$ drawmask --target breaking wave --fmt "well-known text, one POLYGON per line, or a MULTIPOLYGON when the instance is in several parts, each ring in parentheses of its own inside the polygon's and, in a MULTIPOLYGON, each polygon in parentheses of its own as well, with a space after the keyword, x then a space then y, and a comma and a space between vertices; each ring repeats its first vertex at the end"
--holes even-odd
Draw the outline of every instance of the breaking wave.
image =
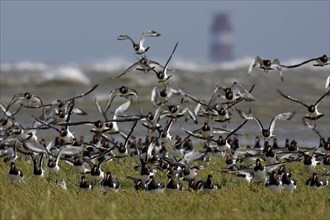
MULTIPOLYGON (((25 61, 13 63, 0 63, 1 77, 1 85, 22 84, 31 83, 36 85, 54 83, 80 84, 87 85, 91 84, 92 79, 98 75, 104 73, 113 76, 123 71, 136 61, 128 61, 127 59, 118 57, 111 57, 113 58, 102 59, 86 63, 69 63, 51 64, 40 62, 25 61)), ((247 69, 254 58, 255 57, 243 57, 245 58, 237 59, 232 61, 220 63, 204 63, 186 60, 182 58, 177 58, 172 61, 169 66, 169 70, 193 73, 201 73, 219 71, 231 71, 247 69)), ((310 63, 298 68, 310 71, 325 71, 329 72, 329 67, 320 68, 316 68, 310 63)), ((282 61, 283 64, 288 65, 297 64, 307 59, 295 58, 286 61, 282 61)), ((143 78, 141 82, 136 82, 142 85, 146 83, 146 78, 143 78)))

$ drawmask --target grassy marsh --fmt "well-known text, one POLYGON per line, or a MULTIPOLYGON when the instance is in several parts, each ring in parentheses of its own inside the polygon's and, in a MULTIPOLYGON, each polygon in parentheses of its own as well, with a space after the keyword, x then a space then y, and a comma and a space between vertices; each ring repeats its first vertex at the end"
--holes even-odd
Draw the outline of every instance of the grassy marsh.
MULTIPOLYGON (((223 189, 210 193, 188 191, 186 182, 184 192, 155 194, 143 191, 135 191, 132 182, 124 177, 128 175, 139 176, 139 172, 133 171, 132 166, 139 163, 136 159, 130 158, 123 162, 112 161, 102 166, 102 170, 111 170, 117 177, 122 185, 119 193, 105 193, 96 185, 92 191, 81 191, 77 188, 80 179, 71 166, 60 160, 61 169, 59 175, 59 182, 65 179, 68 189, 64 191, 60 186, 55 184, 54 178, 49 182, 44 178, 40 179, 32 176, 32 164, 23 160, 17 160, 17 167, 21 169, 25 175, 25 181, 10 183, 8 176, 9 166, 1 161, 0 172, 1 211, 0 215, 1 219, 157 219, 272 219, 329 219, 330 193, 329 187, 318 191, 305 186, 306 179, 310 177, 311 171, 307 172, 301 163, 286 164, 287 168, 293 171, 293 176, 298 182, 296 191, 292 193, 285 192, 277 193, 270 191, 264 186, 253 183, 248 184, 237 182, 232 175, 220 173, 212 170, 222 168, 224 163, 223 159, 212 158, 206 169, 199 172, 197 179, 206 179, 207 174, 212 173, 215 181, 221 183, 223 189)), ((155 175, 160 181, 166 182, 165 174, 160 171, 155 175)), ((317 167, 316 171, 322 172, 322 167, 317 167)), ((90 175, 87 179, 92 180, 90 175)))

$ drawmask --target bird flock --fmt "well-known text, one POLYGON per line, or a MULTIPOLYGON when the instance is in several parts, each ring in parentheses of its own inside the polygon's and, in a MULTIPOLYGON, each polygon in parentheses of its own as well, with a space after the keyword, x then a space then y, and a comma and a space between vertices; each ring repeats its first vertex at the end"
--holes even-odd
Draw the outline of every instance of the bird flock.
MULTIPOLYGON (((119 75, 110 80, 114 80, 134 71, 140 71, 157 80, 151 91, 151 103, 154 111, 144 112, 141 104, 138 90, 123 85, 110 91, 104 107, 95 97, 95 104, 102 119, 79 121, 73 121, 71 115, 76 114, 84 117, 88 113, 74 104, 87 96, 92 96, 99 83, 84 93, 64 100, 60 99, 50 104, 40 96, 28 92, 15 94, 8 103, 0 102, 2 114, 0 121, 0 155, 9 168, 8 176, 11 181, 25 181, 25 175, 14 163, 23 156, 33 163, 32 176, 46 178, 51 182, 54 178, 58 184, 58 172, 64 172, 60 168, 65 162, 73 166, 79 176, 77 180, 77 187, 82 190, 91 190, 96 187, 116 192, 122 188, 120 181, 112 171, 101 167, 104 163, 126 163, 125 158, 134 157, 139 163, 132 168, 138 175, 124 177, 132 181, 135 189, 153 192, 192 190, 211 191, 221 189, 221 185, 213 180, 214 171, 235 175, 238 180, 248 183, 255 182, 274 191, 286 190, 293 193, 297 186, 293 173, 284 166, 290 163, 302 163, 311 174, 305 185, 320 189, 327 186, 330 166, 330 137, 326 140, 316 127, 316 122, 324 116, 317 108, 320 102, 329 97, 330 91, 329 87, 330 75, 326 81, 326 92, 312 104, 306 104, 301 97, 293 97, 281 90, 276 91, 284 98, 292 101, 292 106, 299 104, 306 108, 306 114, 302 118, 303 124, 316 134, 320 141, 319 146, 312 148, 297 147, 297 142, 287 140, 285 147, 279 147, 274 132, 276 120, 290 121, 295 115, 294 111, 274 115, 268 127, 262 123, 252 111, 238 108, 239 102, 253 102, 256 98, 252 95, 255 84, 248 89, 238 82, 234 82, 230 87, 216 86, 208 102, 201 100, 175 84, 171 79, 174 70, 169 68, 170 62, 180 43, 175 44, 169 57, 164 65, 146 58, 150 47, 145 45, 145 39, 162 35, 155 31, 145 31, 138 42, 127 35, 119 35, 117 39, 131 41, 135 54, 140 58, 119 75), (260 129, 260 136, 256 136, 255 147, 243 147, 239 145, 240 130, 249 121, 255 121, 260 129), (224 157, 227 169, 210 170, 206 180, 199 179, 198 170, 207 170, 209 161, 224 157), (32 127, 27 127, 16 120, 15 116, 27 108, 34 111, 32 127), (83 136, 77 137, 75 130, 76 126, 82 126, 90 131, 93 138, 89 141, 83 136), (184 133, 184 137, 170 134, 172 124, 178 124, 184 133), (39 134, 41 130, 50 130, 49 134, 56 133, 48 144, 39 134), (233 116, 242 119, 237 127, 228 130, 227 124, 233 116), (142 125, 145 130, 145 137, 134 136, 137 125, 142 125), (162 183, 157 176, 161 172, 165 173, 168 179, 168 183, 162 183), (195 130, 190 130, 187 123, 188 119, 201 127, 195 130), (315 166, 322 166, 325 173, 315 173, 315 166), (133 103, 139 107, 133 114, 129 114, 133 103), (114 108, 113 100, 121 100, 120 105, 114 108), (124 132, 123 123, 130 124, 129 130, 124 132), (203 144, 198 147, 193 144, 196 140, 203 144), (260 145, 263 138, 264 146, 260 145)), ((263 59, 258 56, 253 60, 248 70, 249 76, 256 67, 266 71, 279 71, 282 81, 284 81, 283 70, 302 66, 312 62, 316 69, 330 64, 329 57, 324 55, 293 65, 282 65, 278 59, 263 59)), ((64 179, 61 184, 62 188, 67 189, 64 179)))

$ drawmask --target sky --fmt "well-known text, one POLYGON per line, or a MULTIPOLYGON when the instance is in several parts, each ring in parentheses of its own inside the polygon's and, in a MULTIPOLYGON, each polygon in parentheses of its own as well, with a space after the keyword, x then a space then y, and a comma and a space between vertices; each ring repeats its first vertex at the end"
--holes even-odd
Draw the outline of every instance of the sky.
POLYGON ((330 53, 330 1, 13 1, 1 0, 0 17, 0 47, 1 63, 25 61, 59 63, 64 62, 78 62, 82 63, 98 60, 115 58, 136 59, 131 44, 127 41, 118 41, 117 36, 125 33, 138 41, 143 31, 154 30, 162 34, 159 38, 147 38, 144 45, 151 46, 148 55, 165 61, 170 54, 176 42, 180 42, 174 56, 186 60, 200 62, 210 62, 209 50, 211 39, 210 28, 215 14, 224 12, 230 15, 230 21, 233 28, 232 32, 234 53, 236 59, 259 56, 267 58, 278 58, 284 60, 299 58, 310 58, 330 53))

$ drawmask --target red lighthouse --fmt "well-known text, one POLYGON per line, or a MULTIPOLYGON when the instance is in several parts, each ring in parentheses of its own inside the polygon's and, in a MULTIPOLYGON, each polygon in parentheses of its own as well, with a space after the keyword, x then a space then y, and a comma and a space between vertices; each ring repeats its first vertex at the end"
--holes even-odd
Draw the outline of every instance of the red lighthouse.
POLYGON ((210 52, 211 60, 214 62, 218 62, 229 61, 233 59, 233 42, 232 27, 229 18, 228 14, 223 13, 219 13, 214 16, 213 22, 211 25, 210 31, 211 37, 210 48, 210 52))

